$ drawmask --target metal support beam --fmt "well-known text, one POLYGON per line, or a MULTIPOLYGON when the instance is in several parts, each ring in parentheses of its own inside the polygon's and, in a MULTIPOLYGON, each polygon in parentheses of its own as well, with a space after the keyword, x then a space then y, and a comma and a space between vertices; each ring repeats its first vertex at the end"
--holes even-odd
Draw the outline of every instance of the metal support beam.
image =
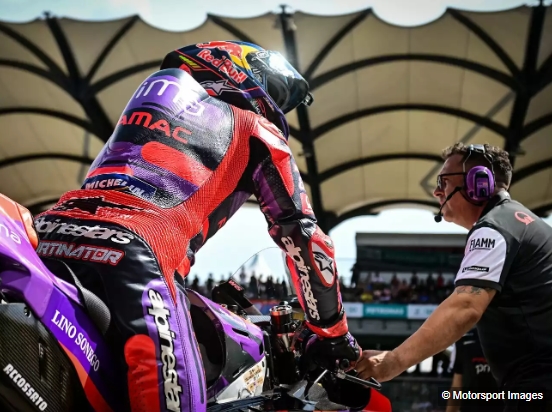
POLYGON ((520 73, 516 75, 521 87, 516 96, 509 123, 508 130, 508 135, 505 146, 505 150, 509 152, 512 165, 515 165, 515 160, 520 148, 520 144, 524 134, 524 125, 531 99, 536 93, 535 87, 538 79, 537 72, 537 64, 544 22, 546 10, 541 0, 539 5, 533 8, 531 15, 525 53, 523 66, 520 73))
MULTIPOLYGON (((323 231, 327 232, 328 226, 325 212, 323 206, 318 173, 318 167, 308 112, 307 108, 302 104, 296 109, 300 128, 298 137, 302 144, 303 152, 306 159, 307 171, 309 176, 311 193, 311 201, 313 209, 317 217, 319 225, 323 231)), ((300 70, 295 33, 295 27, 292 15, 286 11, 286 6, 282 6, 282 11, 279 17, 286 51, 287 57, 291 64, 298 70, 300 70)))
POLYGON ((461 118, 490 129, 497 134, 505 138, 509 135, 507 128, 496 122, 486 117, 457 108, 431 104, 404 103, 406 104, 393 104, 381 106, 377 106, 342 115, 316 127, 312 132, 313 141, 317 139, 334 129, 352 121, 365 117, 396 111, 427 111, 444 114, 461 118))
POLYGON ((107 141, 112 133, 113 127, 107 115, 94 95, 90 96, 88 92, 89 84, 84 76, 81 75, 76 59, 68 40, 57 19, 46 15, 46 22, 53 36, 56 41, 64 60, 68 73, 68 91, 75 100, 79 102, 85 112, 90 120, 96 127, 103 141, 107 141))
POLYGON ((415 160, 421 160, 437 162, 441 162, 442 160, 441 156, 427 153, 393 153, 387 154, 370 156, 349 161, 350 162, 343 163, 333 167, 323 172, 319 176, 320 182, 323 182, 337 175, 353 169, 375 163, 396 160, 406 160, 410 159, 415 160))

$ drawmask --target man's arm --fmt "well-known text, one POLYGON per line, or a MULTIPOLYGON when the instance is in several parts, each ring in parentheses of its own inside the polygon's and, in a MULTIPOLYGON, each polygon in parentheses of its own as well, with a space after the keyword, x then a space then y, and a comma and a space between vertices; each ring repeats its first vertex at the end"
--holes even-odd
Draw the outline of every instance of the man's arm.
POLYGON ((273 239, 287 255, 286 262, 301 304, 305 312, 309 328, 318 335, 324 337, 335 337, 345 335, 348 331, 347 324, 341 301, 334 254, 334 246, 332 241, 318 226, 297 166, 287 142, 279 135, 274 126, 262 120, 255 134, 261 141, 251 143, 264 146, 256 150, 267 154, 253 173, 254 185, 254 193, 258 200, 269 225, 269 233, 273 239))
POLYGON ((442 303, 437 308, 417 331, 412 335, 401 345, 393 351, 402 371, 444 350, 459 339, 477 323, 496 293, 496 289, 484 288, 473 286, 458 286, 452 294, 442 303))
POLYGON ((401 345, 391 352, 382 353, 371 360, 361 361, 361 365, 356 368, 362 370, 361 376, 372 376, 383 381, 391 379, 410 367, 445 349, 458 340, 478 322, 497 292, 501 290, 504 280, 504 274, 509 266, 505 265, 508 246, 503 236, 496 230, 486 227, 473 231, 466 245, 466 252, 456 279, 456 289, 428 318, 420 328, 401 345))

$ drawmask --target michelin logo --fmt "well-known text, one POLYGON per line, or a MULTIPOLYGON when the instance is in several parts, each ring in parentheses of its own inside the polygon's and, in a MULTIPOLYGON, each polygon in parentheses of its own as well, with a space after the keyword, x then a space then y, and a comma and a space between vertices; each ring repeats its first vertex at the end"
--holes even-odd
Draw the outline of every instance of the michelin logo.
MULTIPOLYGON (((157 190, 155 187, 137 178, 131 176, 120 174, 102 174, 86 179, 86 180, 81 188, 88 190, 94 190, 111 189, 130 193, 138 197, 148 200, 154 196, 157 190)), ((142 119, 140 116, 135 124, 139 124, 142 119)), ((135 112, 130 119, 132 122, 135 112)), ((146 123, 149 121, 146 118, 146 123)), ((151 117, 147 112, 146 114, 151 117)))
POLYGON ((8 364, 3 370, 4 372, 27 397, 37 406, 40 411, 43 411, 47 409, 48 405, 40 395, 36 391, 12 365, 8 364))

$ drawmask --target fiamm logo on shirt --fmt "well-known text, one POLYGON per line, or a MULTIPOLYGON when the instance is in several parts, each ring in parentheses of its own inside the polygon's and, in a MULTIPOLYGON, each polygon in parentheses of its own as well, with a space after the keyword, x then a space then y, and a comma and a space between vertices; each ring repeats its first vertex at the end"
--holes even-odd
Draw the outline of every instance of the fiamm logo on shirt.
POLYGON ((495 239, 485 238, 478 238, 476 239, 472 239, 470 242, 469 250, 470 252, 474 250, 490 250, 494 248, 495 246, 495 239))

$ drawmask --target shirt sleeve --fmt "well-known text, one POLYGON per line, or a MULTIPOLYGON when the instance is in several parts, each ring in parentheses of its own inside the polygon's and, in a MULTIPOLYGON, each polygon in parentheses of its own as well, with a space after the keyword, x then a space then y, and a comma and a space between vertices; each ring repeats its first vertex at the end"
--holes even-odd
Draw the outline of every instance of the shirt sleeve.
POLYGON ((504 278, 503 273, 507 256, 508 249, 506 240, 503 235, 493 228, 487 227, 482 227, 473 231, 469 237, 466 245, 464 257, 460 268, 455 280, 455 285, 458 286, 466 285, 494 289, 500 292, 504 282, 504 278))

